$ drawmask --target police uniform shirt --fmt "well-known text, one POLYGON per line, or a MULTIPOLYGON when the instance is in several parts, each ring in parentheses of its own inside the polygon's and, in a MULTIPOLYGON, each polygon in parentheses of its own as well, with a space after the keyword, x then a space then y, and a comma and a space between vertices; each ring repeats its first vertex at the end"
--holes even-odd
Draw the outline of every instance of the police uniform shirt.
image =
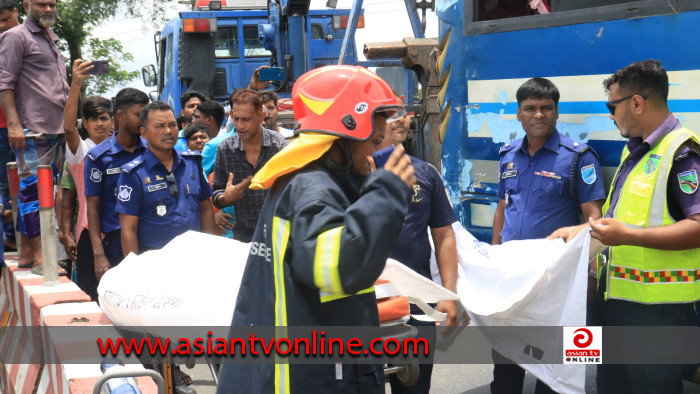
POLYGON ((512 240, 544 238, 559 228, 580 223, 580 204, 605 199, 604 183, 599 162, 592 150, 588 147, 560 134, 555 130, 542 147, 531 157, 524 138, 505 145, 501 148, 500 171, 500 178, 498 186, 498 197, 506 202, 504 226, 501 235, 503 243, 512 240), (572 174, 571 166, 575 151, 579 155, 578 164, 572 174), (571 195, 571 181, 575 182, 575 196, 571 195))
POLYGON ((175 152, 172 170, 175 182, 171 182, 166 179, 168 171, 149 149, 142 156, 125 165, 118 183, 118 199, 116 210, 119 214, 138 216, 138 240, 140 249, 159 249, 177 236, 189 230, 200 231, 200 203, 210 198, 212 194, 212 189, 204 177, 201 167, 201 157, 199 152, 187 151, 175 152))
POLYGON ((390 256, 428 279, 432 279, 430 268, 431 247, 427 227, 435 228, 446 227, 457 221, 456 216, 448 199, 443 182, 435 167, 423 161, 411 156, 411 162, 415 170, 416 180, 409 203, 409 209, 402 230, 390 256))
MULTIPOLYGON (((696 214, 700 213, 700 200, 698 190, 698 172, 700 172, 700 147, 693 143, 683 146, 675 153, 667 184, 667 205, 670 216, 675 220, 679 221, 696 214)), ((618 174, 612 185, 611 202, 605 217, 612 217, 619 200, 622 187, 630 173, 648 152, 659 144, 667 134, 681 126, 679 120, 672 114, 652 132, 644 141, 638 137, 629 138, 627 145, 629 154, 625 162, 621 163, 618 174)), ((657 168, 660 158, 649 156, 644 164, 652 172, 657 168)))
POLYGON ((147 143, 145 139, 139 137, 139 144, 132 153, 124 149, 116 139, 117 131, 111 137, 89 150, 84 165, 84 192, 86 196, 92 196, 101 197, 100 206, 101 232, 108 233, 120 229, 119 218, 114 212, 117 202, 117 183, 121 173, 122 166, 140 156, 147 150, 147 143))

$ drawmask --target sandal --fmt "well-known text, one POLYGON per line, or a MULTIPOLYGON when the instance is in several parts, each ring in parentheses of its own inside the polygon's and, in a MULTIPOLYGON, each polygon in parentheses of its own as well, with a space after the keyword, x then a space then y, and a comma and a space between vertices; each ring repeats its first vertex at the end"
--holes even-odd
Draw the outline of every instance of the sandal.
POLYGON ((179 381, 186 385, 191 385, 193 382, 191 377, 187 374, 179 369, 178 369, 174 371, 174 375, 175 379, 179 379, 179 381))
POLYGON ((28 261, 30 262, 19 264, 18 263, 18 268, 21 269, 27 269, 32 268, 34 263, 33 261, 28 261))
MULTIPOLYGON (((42 276, 43 274, 43 265, 39 265, 39 266, 32 268, 31 273, 37 275, 42 276)), ((60 267, 58 267, 58 275, 61 276, 67 276, 68 274, 66 270, 60 267)))

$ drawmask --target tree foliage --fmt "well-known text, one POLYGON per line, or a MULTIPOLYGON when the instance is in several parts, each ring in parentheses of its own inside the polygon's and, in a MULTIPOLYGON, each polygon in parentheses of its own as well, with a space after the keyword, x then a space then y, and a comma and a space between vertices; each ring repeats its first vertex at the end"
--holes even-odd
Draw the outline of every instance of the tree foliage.
MULTIPOLYGON (((138 71, 125 71, 123 64, 133 60, 133 54, 124 51, 122 44, 119 40, 112 38, 103 39, 93 35, 93 29, 116 18, 137 18, 141 20, 144 28, 146 24, 156 27, 161 25, 164 21, 167 9, 178 2, 175 0, 57 0, 58 21, 53 29, 60 39, 59 46, 66 60, 67 71, 70 79, 73 62, 77 59, 92 60, 108 60, 110 65, 110 73, 92 78, 84 86, 88 94, 103 94, 115 86, 123 86, 140 76, 138 71)), ((19 12, 25 17, 26 13, 21 3, 17 0, 19 12)))
POLYGON ((86 81, 86 89, 89 94, 103 94, 107 92, 115 86, 124 86, 131 81, 139 77, 139 71, 128 71, 119 65, 126 61, 130 62, 134 59, 132 54, 124 51, 121 42, 113 38, 103 40, 95 37, 90 37, 89 40, 88 50, 85 57, 94 60, 107 60, 110 66, 110 70, 108 74, 100 75, 96 75, 86 81))

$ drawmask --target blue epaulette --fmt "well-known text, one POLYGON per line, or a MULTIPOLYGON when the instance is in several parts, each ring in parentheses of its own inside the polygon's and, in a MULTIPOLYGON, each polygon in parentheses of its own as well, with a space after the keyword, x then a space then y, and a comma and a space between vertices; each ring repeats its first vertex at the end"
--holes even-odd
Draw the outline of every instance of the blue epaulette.
POLYGON ((182 157, 187 158, 199 158, 201 161, 201 153, 197 151, 187 150, 185 151, 180 151, 179 153, 182 157))
POLYGON ((581 154, 590 148, 584 143, 580 143, 574 140, 567 136, 560 133, 560 145, 564 147, 573 152, 581 154))
POLYGON ((518 146, 522 143, 522 139, 518 140, 516 140, 505 144, 500 148, 499 153, 501 155, 505 154, 505 153, 510 151, 518 146))
POLYGON ((142 157, 138 157, 132 161, 123 165, 122 167, 122 171, 126 173, 131 173, 131 171, 135 169, 140 165, 143 163, 142 157))
POLYGON ((110 145, 109 141, 111 137, 106 140, 88 150, 87 157, 89 159, 93 161, 94 161, 110 149, 111 145, 110 145))

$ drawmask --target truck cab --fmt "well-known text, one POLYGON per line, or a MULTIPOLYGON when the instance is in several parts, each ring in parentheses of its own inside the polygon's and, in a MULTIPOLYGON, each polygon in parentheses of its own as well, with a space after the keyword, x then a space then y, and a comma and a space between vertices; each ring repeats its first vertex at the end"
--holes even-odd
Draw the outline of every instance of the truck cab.
MULTIPOLYGON (((222 103, 226 102, 234 89, 247 87, 255 70, 262 66, 282 67, 289 76, 287 80, 278 82, 276 88, 281 97, 289 97, 294 75, 285 61, 299 55, 297 50, 293 54, 288 48, 302 47, 307 49, 304 64, 309 69, 337 63, 350 10, 331 9, 306 11, 299 29, 287 22, 285 0, 281 5, 272 0, 268 5, 267 0, 250 0, 245 2, 197 0, 192 11, 182 12, 167 22, 155 36, 157 67, 147 66, 143 70, 145 86, 156 86, 157 98, 167 103, 180 113, 180 95, 189 90, 199 91, 222 103), (264 34, 262 26, 268 26, 264 34), (267 43, 262 42, 267 34, 267 43), (273 24, 270 15, 275 17, 273 24)), ((354 43, 349 50, 349 57, 353 62, 357 59, 354 43)))

